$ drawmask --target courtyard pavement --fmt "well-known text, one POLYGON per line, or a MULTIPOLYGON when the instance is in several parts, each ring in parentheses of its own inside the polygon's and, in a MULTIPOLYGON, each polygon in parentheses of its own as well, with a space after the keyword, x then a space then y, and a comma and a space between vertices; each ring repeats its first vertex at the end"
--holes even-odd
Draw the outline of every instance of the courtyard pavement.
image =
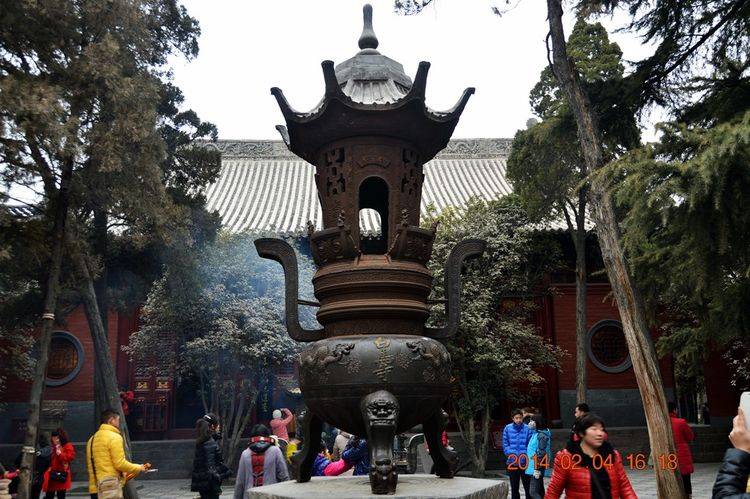
MULTIPOLYGON (((143 499, 197 498, 198 494, 189 491, 189 480, 170 480, 142 479, 138 482, 139 496, 143 499)), ((710 499, 713 485, 720 463, 697 463, 695 467, 695 472, 692 477, 694 499, 710 499)), ((627 470, 628 475, 639 499, 656 499, 654 473, 650 470, 627 470)), ((68 497, 88 497, 87 484, 83 482, 74 482, 68 497)), ((223 487, 222 499, 232 497, 233 493, 233 484, 228 484, 223 487)), ((508 480, 502 476, 497 479, 508 480)))

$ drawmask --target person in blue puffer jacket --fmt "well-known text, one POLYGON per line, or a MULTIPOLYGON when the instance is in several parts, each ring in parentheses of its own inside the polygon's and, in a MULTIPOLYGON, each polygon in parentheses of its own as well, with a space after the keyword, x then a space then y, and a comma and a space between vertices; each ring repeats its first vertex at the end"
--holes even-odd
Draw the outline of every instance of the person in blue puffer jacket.
POLYGON ((326 443, 321 441, 318 455, 317 455, 312 468, 312 476, 337 476, 347 471, 352 467, 354 463, 347 462, 343 459, 333 462, 329 459, 330 455, 327 450, 326 443))
POLYGON ((531 435, 531 433, 527 425, 523 423, 522 411, 519 409, 515 409, 511 412, 512 422, 505 426, 503 433, 503 451, 506 457, 506 466, 507 474, 510 480, 511 490, 511 499, 520 499, 519 480, 523 485, 526 499, 530 499, 529 492, 530 477, 524 471, 528 465, 528 461, 526 452, 531 435))
POLYGON ((529 464, 524 473, 530 478, 529 494, 532 499, 543 499, 545 494, 544 489, 544 476, 551 477, 551 463, 553 459, 551 451, 551 433, 544 418, 540 413, 532 415, 528 425, 531 435, 526 453, 529 458, 529 464))
POLYGON ((354 475, 369 475, 370 467, 370 459, 369 448, 365 439, 356 437, 352 437, 342 454, 342 459, 348 463, 354 464, 354 475))

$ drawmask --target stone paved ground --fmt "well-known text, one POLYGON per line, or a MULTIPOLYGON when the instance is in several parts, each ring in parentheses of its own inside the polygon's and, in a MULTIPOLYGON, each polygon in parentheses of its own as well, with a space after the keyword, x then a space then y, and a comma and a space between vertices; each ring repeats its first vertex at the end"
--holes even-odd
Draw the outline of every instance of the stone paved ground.
MULTIPOLYGON (((167 480, 143 479, 138 481, 139 487, 139 494, 142 499, 148 499, 195 498, 197 494, 189 492, 189 480, 167 480)), ((694 499, 706 499, 711 497, 711 491, 719 465, 719 463, 700 463, 695 465, 696 471, 692 476, 693 494, 694 499)), ((653 472, 648 470, 642 471, 628 471, 628 475, 637 493, 639 499, 656 499, 653 472)), ((82 482, 75 482, 68 497, 80 497, 87 496, 86 484, 82 482)), ((222 498, 232 497, 232 486, 225 486, 222 498)))

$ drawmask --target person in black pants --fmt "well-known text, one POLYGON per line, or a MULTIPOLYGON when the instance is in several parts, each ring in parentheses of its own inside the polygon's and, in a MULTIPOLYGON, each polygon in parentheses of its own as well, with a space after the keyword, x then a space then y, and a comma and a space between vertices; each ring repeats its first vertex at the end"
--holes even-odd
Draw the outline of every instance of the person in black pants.
POLYGON ((199 492, 201 499, 218 499, 221 494, 221 484, 224 479, 229 477, 231 473, 224 463, 221 450, 218 443, 220 437, 218 416, 210 413, 198 420, 196 424, 197 436, 193 469, 191 477, 191 491, 199 492))
MULTIPOLYGON (((36 454, 34 466, 34 473, 31 490, 31 498, 38 499, 41 493, 44 479, 44 473, 50 467, 52 449, 50 443, 50 439, 49 435, 45 433, 40 433, 38 441, 38 449, 36 450, 36 454)), ((20 458, 18 467, 20 468, 20 458)))
POLYGON ((750 474, 750 428, 746 428, 744 413, 740 407, 733 423, 733 429, 729 436, 734 448, 727 450, 717 476, 713 489, 712 499, 750 499, 750 493, 746 492, 748 485, 748 478, 750 474))
POLYGON ((511 499, 520 499, 520 495, 519 482, 523 484, 524 491, 526 499, 530 499, 529 490, 530 480, 530 476, 525 474, 525 470, 528 465, 528 458, 526 454, 528 444, 531 437, 531 432, 528 426, 523 423, 523 415, 521 409, 514 409, 511 413, 512 421, 503 429, 503 451, 506 457, 506 471, 510 481, 511 491, 511 499))

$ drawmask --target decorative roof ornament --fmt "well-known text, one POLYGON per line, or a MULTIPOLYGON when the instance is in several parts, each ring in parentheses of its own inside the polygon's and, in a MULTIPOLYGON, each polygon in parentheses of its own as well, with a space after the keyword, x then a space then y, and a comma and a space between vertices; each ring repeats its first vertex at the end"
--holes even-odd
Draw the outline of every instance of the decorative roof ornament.
POLYGON ((425 92, 429 62, 420 62, 413 81, 405 72, 401 64, 375 50, 379 43, 372 27, 372 7, 368 4, 363 7, 363 30, 358 43, 361 50, 351 58, 337 65, 328 60, 322 62, 325 91, 321 102, 309 112, 300 112, 292 108, 280 88, 274 86, 271 91, 278 103, 286 122, 286 126, 280 125, 276 127, 290 150, 309 162, 315 163, 318 153, 325 145, 349 136, 361 136, 372 135, 398 137, 411 143, 422 152, 422 161, 427 162, 446 146, 464 108, 475 89, 471 86, 465 90, 454 107, 446 111, 434 111, 425 104, 425 92))
POLYGON ((372 26, 372 7, 370 4, 366 4, 363 8, 363 22, 364 20, 363 30, 358 42, 359 48, 363 51, 372 51, 366 53, 378 53, 374 50, 377 49, 379 43, 372 26))

